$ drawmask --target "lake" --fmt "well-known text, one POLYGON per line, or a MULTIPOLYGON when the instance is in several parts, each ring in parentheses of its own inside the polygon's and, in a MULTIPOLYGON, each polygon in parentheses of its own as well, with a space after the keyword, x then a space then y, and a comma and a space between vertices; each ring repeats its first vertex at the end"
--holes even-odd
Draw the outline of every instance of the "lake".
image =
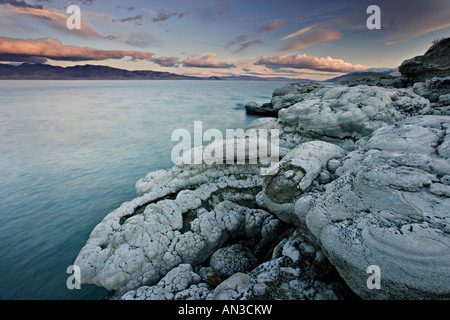
POLYGON ((0 300, 25 299, 67 300, 72 299, 101 299, 108 291, 97 286, 82 284, 80 290, 69 290, 65 284, 70 274, 65 272, 73 262, 94 228, 105 216, 123 203, 136 197, 135 182, 152 170, 172 168, 171 150, 177 143, 170 140, 174 129, 183 128, 193 132, 194 121, 202 121, 203 129, 243 129, 257 117, 245 114, 246 102, 254 101, 260 104, 270 101, 273 90, 282 86, 282 82, 249 81, 17 81, 0 81, 0 300))

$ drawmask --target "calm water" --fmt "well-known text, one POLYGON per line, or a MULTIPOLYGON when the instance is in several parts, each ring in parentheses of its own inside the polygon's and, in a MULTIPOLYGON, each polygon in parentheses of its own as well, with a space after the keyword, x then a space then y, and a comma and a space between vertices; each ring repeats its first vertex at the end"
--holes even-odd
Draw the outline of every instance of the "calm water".
POLYGON ((203 130, 210 129, 244 128, 257 117, 245 115, 244 104, 250 101, 268 102, 274 89, 284 85, 279 82, 185 81, 0 81, 0 299, 100 299, 107 291, 93 285, 82 285, 80 290, 70 290, 66 288, 67 267, 72 264, 95 226, 110 212, 124 202, 136 198, 134 184, 151 170, 172 168, 170 156, 172 148, 178 143, 170 141, 173 129, 186 128, 193 134, 193 121, 203 121, 203 130))

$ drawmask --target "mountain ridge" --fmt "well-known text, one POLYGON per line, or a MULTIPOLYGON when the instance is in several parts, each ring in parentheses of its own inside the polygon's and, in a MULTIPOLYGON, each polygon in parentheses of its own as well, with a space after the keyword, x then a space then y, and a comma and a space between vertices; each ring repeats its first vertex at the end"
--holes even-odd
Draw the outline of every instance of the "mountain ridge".
POLYGON ((0 79, 5 80, 199 80, 203 78, 198 77, 181 75, 172 73, 148 70, 139 70, 133 71, 105 66, 88 65, 90 64, 65 67, 53 66, 45 64, 36 64, 24 63, 17 66, 5 64, 0 64, 0 79))
POLYGON ((255 76, 244 75, 236 76, 220 76, 202 77, 190 76, 166 72, 147 70, 136 70, 132 71, 106 66, 102 66, 86 64, 66 67, 54 66, 46 64, 39 64, 23 63, 19 65, 0 64, 0 80, 212 80, 243 81, 285 81, 296 82, 313 81, 308 79, 294 79, 279 77, 272 77, 266 78, 255 76))

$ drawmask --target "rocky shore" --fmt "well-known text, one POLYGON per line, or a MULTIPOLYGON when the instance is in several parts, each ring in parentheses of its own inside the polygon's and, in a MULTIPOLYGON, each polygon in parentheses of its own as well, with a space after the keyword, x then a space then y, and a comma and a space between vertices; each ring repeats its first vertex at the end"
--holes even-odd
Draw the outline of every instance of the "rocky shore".
POLYGON ((271 101, 260 108, 251 102, 245 108, 265 116, 252 122, 241 139, 249 139, 249 131, 256 129, 278 129, 281 161, 271 168, 268 175, 261 175, 262 160, 249 164, 179 164, 170 169, 151 172, 136 183, 137 197, 109 214, 96 226, 74 263, 81 268, 82 283, 92 283, 110 290, 110 298, 119 299, 195 300, 234 299, 450 299, 450 96, 449 39, 444 39, 431 47, 424 56, 403 62, 400 73, 389 76, 379 75, 382 80, 358 84, 348 80, 346 84, 292 83, 275 90, 271 101), (368 285, 370 265, 379 267, 381 284, 378 289, 368 285))

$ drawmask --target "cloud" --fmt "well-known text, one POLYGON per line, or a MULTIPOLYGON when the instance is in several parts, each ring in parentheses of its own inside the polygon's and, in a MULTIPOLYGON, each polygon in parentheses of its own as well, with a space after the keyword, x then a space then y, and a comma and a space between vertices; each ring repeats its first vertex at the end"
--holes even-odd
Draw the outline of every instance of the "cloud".
POLYGON ((243 51, 252 46, 259 45, 263 44, 264 42, 258 38, 261 36, 273 32, 277 30, 283 26, 284 22, 280 20, 273 20, 268 22, 261 27, 259 29, 252 33, 240 35, 233 40, 227 43, 225 47, 232 48, 235 53, 239 53, 243 51))
POLYGON ((46 63, 47 59, 48 58, 42 57, 32 56, 20 54, 0 54, 0 61, 16 62, 20 62, 38 64, 42 64, 46 63))
POLYGON ((368 68, 367 66, 356 64, 352 64, 340 59, 335 59, 331 57, 320 58, 304 54, 292 55, 294 56, 282 55, 267 57, 261 57, 254 65, 263 65, 274 70, 282 68, 307 69, 311 70, 333 72, 341 72, 345 73, 357 71, 361 71, 368 68))
MULTIPOLYGON (((6 17, 28 17, 40 20, 40 21, 53 28, 60 31, 68 32, 87 38, 99 38, 103 37, 99 31, 92 26, 88 19, 86 14, 81 14, 81 29, 77 29, 69 30, 67 27, 67 21, 68 15, 65 11, 45 7, 38 5, 30 5, 23 1, 13 0, 0 0, 0 6, 4 6, 4 12, 6 17)), ((15 18, 12 23, 17 23, 15 18)))
POLYGON ((201 57, 196 59, 197 56, 195 55, 190 56, 186 59, 182 61, 183 66, 186 67, 207 68, 234 68, 235 66, 234 64, 230 64, 223 62, 221 62, 213 58, 217 55, 212 53, 210 54, 206 54, 201 57))
POLYGON ((157 58, 153 58, 152 61, 153 62, 161 66, 168 67, 174 67, 178 65, 179 63, 178 58, 174 57, 159 57, 157 58))
POLYGON ((290 51, 304 49, 318 43, 340 39, 342 37, 342 33, 334 30, 324 30, 322 31, 316 32, 312 34, 305 35, 293 41, 287 45, 283 47, 283 51, 290 51))
POLYGON ((285 36, 280 39, 281 40, 286 40, 290 38, 298 36, 306 33, 312 30, 316 25, 312 25, 312 26, 305 27, 295 32, 285 36))
POLYGON ((208 1, 199 1, 191 3, 192 10, 196 16, 200 18, 203 22, 213 22, 221 18, 231 15, 232 11, 233 4, 233 0, 210 0, 208 1))
POLYGON ((120 9, 124 9, 130 11, 136 10, 134 9, 136 8, 132 6, 126 7, 128 6, 117 5, 116 7, 120 9))
POLYGON ((102 38, 111 41, 115 41, 115 40, 131 45, 135 47, 143 48, 160 43, 160 41, 151 35, 150 34, 142 33, 125 33, 127 34, 117 35, 109 35, 102 38))
POLYGON ((239 45, 239 48, 235 51, 239 52, 243 51, 249 47, 256 45, 260 45, 264 44, 264 42, 258 39, 254 39, 256 40, 253 40, 237 44, 239 45))
POLYGON ((280 28, 284 25, 284 22, 280 20, 274 20, 269 22, 264 25, 258 30, 258 34, 261 35, 273 32, 280 28))
POLYGON ((140 24, 140 21, 143 19, 143 15, 135 15, 137 16, 124 18, 118 19, 112 19, 112 22, 127 22, 134 21, 135 24, 140 24))
POLYGON ((80 47, 67 45, 63 45, 59 40, 51 38, 44 38, 32 40, 15 39, 4 37, 0 37, 0 57, 13 57, 17 59, 21 57, 24 58, 43 58, 62 61, 98 61, 110 59, 121 59, 129 56, 133 61, 138 60, 144 60, 151 61, 162 66, 174 65, 178 60, 174 57, 167 58, 163 57, 155 57, 153 53, 134 51, 110 50, 103 50, 86 47, 80 47))
POLYGON ((89 6, 93 5, 94 1, 95 0, 78 0, 84 5, 89 6))
POLYGON ((136 47, 143 48, 159 43, 159 40, 152 36, 153 35, 142 33, 130 33, 128 34, 127 34, 122 37, 125 43, 136 47))
POLYGON ((22 0, 0 0, 0 5, 4 4, 5 5, 9 5, 14 7, 25 8, 43 9, 44 7, 41 5, 33 5, 29 4, 22 0))
POLYGON ((391 1, 382 7, 382 28, 387 31, 384 40, 386 45, 390 45, 403 42, 406 42, 423 35, 450 27, 450 3, 446 0, 429 0, 427 1, 414 1, 407 5, 402 1, 391 1), (389 21, 389 24, 384 23, 384 21, 389 21))
POLYGON ((178 17, 178 19, 182 18, 189 13, 185 12, 180 12, 182 13, 173 12, 169 12, 162 10, 160 10, 157 15, 157 16, 152 18, 152 21, 155 22, 165 21, 172 17, 178 17))
POLYGON ((248 36, 242 35, 237 38, 237 39, 233 41, 228 43, 227 46, 234 46, 238 47, 234 49, 234 53, 239 53, 243 51, 252 46, 265 44, 264 43, 264 42, 259 39, 257 39, 246 41, 244 41, 248 39, 248 36))

